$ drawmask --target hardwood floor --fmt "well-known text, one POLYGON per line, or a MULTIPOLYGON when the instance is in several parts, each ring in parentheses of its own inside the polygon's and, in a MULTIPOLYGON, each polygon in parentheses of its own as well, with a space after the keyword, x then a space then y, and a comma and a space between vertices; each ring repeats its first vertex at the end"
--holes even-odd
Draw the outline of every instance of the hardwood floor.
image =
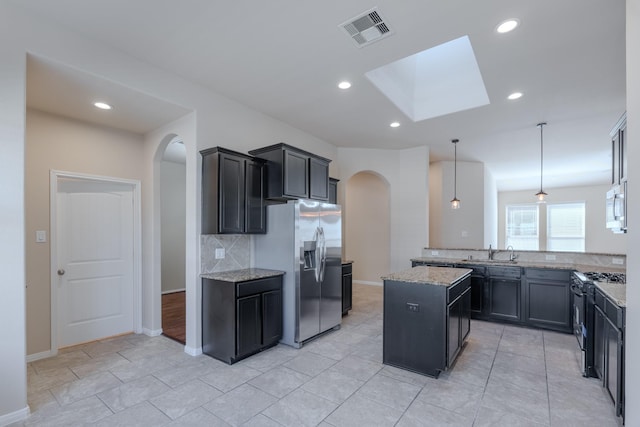
POLYGON ((185 345, 186 338, 185 331, 186 316, 185 303, 185 291, 162 294, 162 323, 163 335, 175 340, 185 345))

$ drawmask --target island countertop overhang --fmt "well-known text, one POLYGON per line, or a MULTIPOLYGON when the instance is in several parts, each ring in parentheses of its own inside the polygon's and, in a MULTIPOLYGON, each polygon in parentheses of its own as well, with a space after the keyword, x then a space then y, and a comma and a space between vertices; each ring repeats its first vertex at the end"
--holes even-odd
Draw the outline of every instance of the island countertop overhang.
POLYGON ((471 269, 464 268, 442 267, 416 266, 416 267, 382 276, 381 279, 385 280, 421 284, 428 284, 448 287, 457 283, 472 273, 471 269))

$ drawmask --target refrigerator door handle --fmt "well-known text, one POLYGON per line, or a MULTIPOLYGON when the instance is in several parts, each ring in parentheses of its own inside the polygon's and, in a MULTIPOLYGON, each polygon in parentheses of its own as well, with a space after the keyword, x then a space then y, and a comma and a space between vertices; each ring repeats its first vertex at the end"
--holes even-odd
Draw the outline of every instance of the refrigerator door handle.
POLYGON ((320 278, 320 282, 324 282, 324 277, 326 265, 326 241, 323 228, 321 226, 320 228, 320 234, 321 244, 320 248, 321 252, 321 257, 320 278))
POLYGON ((314 234, 315 248, 314 254, 315 260, 314 272, 315 278, 317 283, 320 283, 321 279, 320 280, 321 262, 322 258, 321 241, 320 235, 321 231, 320 227, 317 227, 314 234))

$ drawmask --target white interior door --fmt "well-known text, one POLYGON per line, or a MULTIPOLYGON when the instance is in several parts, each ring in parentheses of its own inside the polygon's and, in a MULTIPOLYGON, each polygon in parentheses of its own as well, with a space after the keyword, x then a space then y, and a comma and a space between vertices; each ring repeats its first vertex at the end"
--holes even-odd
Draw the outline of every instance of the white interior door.
POLYGON ((133 301, 134 297, 134 186, 123 183, 59 177, 56 198, 57 214, 56 218, 57 252, 58 348, 134 331, 133 301))

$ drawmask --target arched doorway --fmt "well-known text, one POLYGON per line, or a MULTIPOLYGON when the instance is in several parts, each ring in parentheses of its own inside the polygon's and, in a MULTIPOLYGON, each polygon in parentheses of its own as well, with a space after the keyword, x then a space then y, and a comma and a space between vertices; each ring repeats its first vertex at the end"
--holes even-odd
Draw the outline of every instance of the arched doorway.
POLYGON ((185 279, 186 208, 186 150, 181 138, 177 135, 165 146, 160 165, 160 223, 161 269, 162 329, 164 335, 185 345, 186 339, 185 328, 186 324, 185 311, 186 286, 185 279))
POLYGON ((354 283, 382 285, 380 277, 390 272, 390 195, 389 184, 385 178, 374 172, 363 171, 357 173, 348 179, 346 187, 345 232, 346 249, 345 258, 354 261, 353 270, 354 283))

